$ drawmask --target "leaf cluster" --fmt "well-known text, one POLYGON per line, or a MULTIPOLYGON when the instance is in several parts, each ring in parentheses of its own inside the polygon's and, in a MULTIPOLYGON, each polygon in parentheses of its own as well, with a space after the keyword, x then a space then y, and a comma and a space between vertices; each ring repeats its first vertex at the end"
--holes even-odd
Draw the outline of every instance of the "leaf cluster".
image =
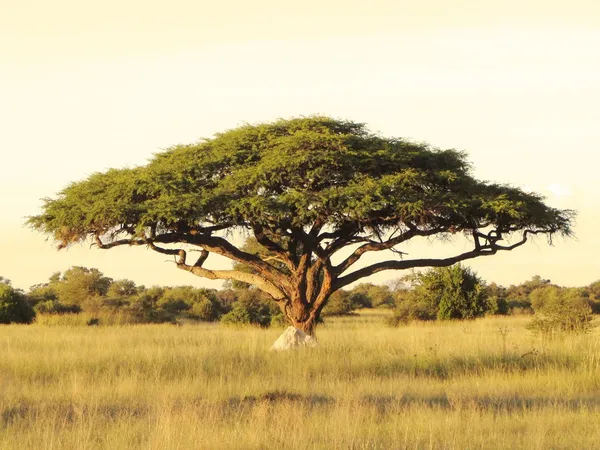
POLYGON ((190 236, 206 232, 207 226, 230 230, 263 228, 276 235, 284 236, 286 230, 308 228, 318 223, 330 230, 349 230, 353 233, 367 232, 380 235, 398 227, 421 227, 456 232, 488 227, 504 232, 526 229, 565 234, 571 234, 572 211, 554 209, 544 204, 542 197, 508 186, 473 179, 465 153, 451 149, 444 150, 398 138, 386 138, 368 131, 364 124, 315 116, 240 127, 190 145, 178 145, 154 156, 146 166, 108 170, 69 185, 54 198, 45 198, 42 213, 29 218, 29 225, 54 237, 62 248, 91 236, 111 236, 114 240, 121 234, 145 237, 168 233, 190 236))

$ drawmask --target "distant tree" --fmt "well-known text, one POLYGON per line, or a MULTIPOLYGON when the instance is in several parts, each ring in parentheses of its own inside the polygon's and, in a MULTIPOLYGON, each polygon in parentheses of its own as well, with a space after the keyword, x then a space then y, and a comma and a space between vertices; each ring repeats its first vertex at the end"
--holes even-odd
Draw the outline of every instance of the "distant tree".
POLYGON ((78 266, 74 266, 66 271, 58 280, 49 282, 56 290, 59 302, 64 305, 80 305, 90 298, 97 296, 106 296, 106 295, 113 279, 106 277, 97 269, 93 268, 91 269, 78 266))
POLYGON ((42 283, 30 287, 28 295, 32 304, 34 305, 41 302, 54 301, 58 301, 58 295, 54 285, 50 283, 42 283))
POLYGON ((165 291, 164 287, 154 286, 149 288, 138 289, 138 295, 131 298, 129 306, 129 311, 135 321, 143 323, 151 323, 172 322, 174 319, 173 315, 166 312, 157 306, 165 291))
POLYGON ((117 280, 111 282, 107 290, 106 295, 109 297, 116 297, 125 298, 133 296, 137 294, 138 292, 135 282, 125 279, 117 280))
POLYGON ((0 282, 0 324, 21 323, 31 323, 35 317, 35 313, 27 300, 26 296, 20 290, 13 288, 8 282, 0 282))
POLYGON ((334 292, 380 271, 428 267, 446 267, 465 260, 515 249, 535 235, 570 235, 573 212, 548 207, 540 196, 505 185, 479 181, 472 177, 466 155, 456 150, 443 150, 397 138, 386 138, 368 131, 363 124, 323 117, 307 117, 254 126, 246 125, 192 145, 179 145, 155 156, 147 166, 96 173, 85 180, 68 185, 55 199, 45 199, 42 213, 29 219, 27 223, 57 240, 60 249, 89 238, 101 249, 138 245, 175 257, 176 267, 199 276, 251 284, 268 294, 294 326, 311 334, 324 307, 334 292), (398 258, 399 246, 415 238, 449 236, 462 233, 472 241, 472 249, 446 258, 398 258), (229 239, 234 231, 245 231, 261 246, 261 251, 245 251, 229 239), (206 260, 211 253, 226 257, 250 270, 207 268, 206 260), (382 252, 378 261, 358 268, 357 263, 367 252, 382 252), (200 256, 193 262, 187 261, 189 245, 200 250, 200 256), (345 249, 349 254, 338 259, 345 249))
POLYGON ((226 289, 222 290, 219 290, 214 293, 219 304, 219 308, 225 313, 231 311, 235 302, 238 298, 238 294, 236 290, 232 289, 226 289))
POLYGON ((510 312, 508 303, 507 298, 507 289, 493 282, 486 286, 485 293, 487 306, 486 307, 487 313, 492 314, 501 315, 505 315, 510 312))
POLYGON ((600 314, 600 279, 583 288, 582 293, 586 298, 594 314, 600 314))
POLYGON ((323 311, 323 315, 336 316, 343 315, 347 315, 351 314, 353 310, 359 307, 362 307, 362 305, 358 305, 351 296, 350 292, 343 290, 338 290, 332 294, 328 302, 323 311))
POLYGON ((529 297, 531 292, 539 288, 552 285, 550 279, 545 279, 538 275, 534 275, 532 279, 524 282, 518 285, 512 285, 507 289, 506 296, 510 311, 528 312, 527 311, 531 312, 531 302, 529 297))
POLYGON ((595 301, 600 301, 600 280, 597 280, 589 285, 588 287, 587 285, 587 290, 589 293, 589 298, 595 301))

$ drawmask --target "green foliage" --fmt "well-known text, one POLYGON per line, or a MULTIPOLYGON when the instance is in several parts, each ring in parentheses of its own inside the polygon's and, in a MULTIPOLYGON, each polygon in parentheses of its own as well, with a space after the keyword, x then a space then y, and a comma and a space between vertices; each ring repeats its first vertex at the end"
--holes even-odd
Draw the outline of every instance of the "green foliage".
POLYGON ((594 314, 600 314, 600 280, 599 280, 592 283, 588 286, 584 288, 584 295, 586 296, 594 314))
POLYGON ((493 282, 486 286, 485 294, 486 298, 486 313, 493 315, 505 315, 509 314, 510 310, 509 304, 507 300, 507 289, 493 282))
POLYGON ((437 315, 439 319, 472 319, 483 315, 486 310, 486 306, 485 288, 483 282, 468 268, 463 268, 460 264, 455 266, 430 271, 423 280, 423 282, 431 292, 439 294, 438 313, 437 315))
POLYGON ((125 279, 115 280, 111 282, 106 294, 109 297, 130 297, 135 295, 138 293, 138 289, 133 281, 125 279))
POLYGON ((477 277, 472 270, 458 264, 448 267, 435 268, 424 272, 414 274, 408 277, 413 287, 406 299, 397 305, 392 323, 403 323, 413 320, 432 320, 436 318, 440 320, 459 319, 472 319, 483 315, 489 306, 483 281, 477 277))
POLYGON ((75 266, 65 271, 58 281, 51 282, 55 290, 60 303, 66 305, 80 305, 87 300, 96 296, 105 296, 111 284, 112 280, 106 277, 97 269, 93 268, 91 269, 79 266, 75 266))
POLYGON ((36 303, 33 308, 36 313, 41 314, 60 314, 77 313, 81 311, 81 308, 77 305, 66 305, 62 304, 56 300, 44 300, 36 303))
POLYGON ((216 223, 249 229, 259 224, 275 232, 293 227, 310 227, 318 219, 331 228, 338 229, 351 225, 383 232, 402 223, 428 224, 430 228, 452 226, 453 232, 472 229, 473 223, 481 222, 503 229, 527 229, 570 234, 572 212, 558 210, 544 205, 542 197, 507 186, 478 181, 470 176, 470 167, 464 153, 452 149, 442 150, 396 138, 385 138, 369 132, 363 124, 323 117, 305 117, 258 125, 246 125, 191 145, 180 145, 158 154, 147 166, 96 173, 84 181, 73 183, 63 190, 56 199, 45 199, 42 214, 29 218, 29 225, 53 236, 63 247, 99 234, 117 237, 118 232, 128 232, 141 237, 152 227, 159 233, 190 232, 201 224, 216 223))
POLYGON ((350 290, 339 290, 333 293, 329 299, 323 311, 323 314, 332 316, 337 315, 347 315, 352 314, 353 310, 364 308, 390 308, 394 306, 395 302, 394 295, 388 286, 382 286, 369 283, 362 283, 350 290))
POLYGON ((0 282, 0 324, 21 323, 31 323, 35 317, 35 313, 27 300, 25 295, 19 290, 14 288, 8 284, 8 280, 3 279, 6 281, 0 282))
POLYGON ((239 295, 238 299, 234 304, 233 309, 221 318, 221 322, 227 325, 256 325, 262 327, 269 327, 273 316, 278 314, 272 307, 270 302, 262 296, 259 292, 253 289, 247 290, 239 290, 239 295))
POLYGON ((322 313, 324 315, 335 316, 344 315, 348 315, 352 313, 352 311, 358 307, 362 307, 362 305, 358 305, 354 303, 351 295, 348 291, 342 290, 338 290, 331 295, 322 313))
MULTIPOLYGON (((305 294, 318 292, 325 278, 334 291, 381 270, 422 267, 426 261, 416 259, 399 266, 396 261, 384 261, 353 272, 349 268, 361 255, 340 267, 330 265, 335 252, 355 244, 393 247, 390 237, 445 236, 460 233, 474 237, 474 250, 454 257, 458 261, 513 248, 524 243, 530 235, 570 235, 573 211, 548 207, 540 196, 506 185, 480 181, 474 178, 465 153, 452 149, 441 149, 399 138, 388 138, 372 133, 362 124, 318 115, 240 127, 190 145, 178 145, 154 156, 147 165, 129 169, 111 169, 65 187, 55 199, 45 198, 42 213, 27 220, 32 227, 53 237, 61 248, 89 239, 102 248, 124 245, 146 245, 156 251, 173 255, 177 251, 170 244, 192 245, 203 249, 202 258, 193 266, 188 263, 183 249, 178 253, 177 266, 209 278, 235 279, 231 287, 242 288, 251 283, 278 299, 293 300, 298 319, 318 315, 323 305, 315 294, 305 303, 305 294), (225 256, 236 263, 234 274, 211 271, 202 265, 210 252, 225 256), (228 242, 234 231, 250 236, 243 250, 228 242), (520 242, 503 248, 498 242, 519 231, 520 242)), ((56 286, 60 304, 104 307, 107 281, 74 267, 75 273, 66 273, 56 286)), ((447 298, 437 306, 440 319, 477 316, 478 298, 447 298)), ((170 294, 157 305, 167 315, 207 313, 213 306, 195 306, 184 298, 175 298, 170 294)), ((371 288, 372 294, 356 293, 351 301, 360 306, 391 307, 394 299, 384 288, 371 288)), ((120 292, 123 286, 111 292, 110 297, 134 297, 133 293, 120 292)), ((320 296, 325 300, 332 290, 320 296)))
POLYGON ((533 290, 543 287, 551 285, 550 279, 545 279, 538 275, 536 275, 530 280, 517 285, 511 285, 506 291, 506 297, 509 308, 513 314, 518 313, 522 313, 529 314, 533 312, 531 306, 530 295, 533 290))
POLYGON ((409 295, 406 299, 398 303, 394 311, 394 314, 388 319, 388 323, 392 326, 409 323, 413 321, 428 321, 435 320, 437 316, 437 310, 435 305, 428 300, 409 295))
POLYGON ((354 308, 390 308, 394 306, 394 297, 389 287, 384 285, 377 285, 370 283, 363 283, 358 285, 349 292, 354 308))
POLYGON ((582 290, 575 288, 562 288, 555 286, 546 286, 540 287, 531 292, 530 296, 535 315, 529 327, 534 333, 538 333, 544 335, 550 335, 561 332, 588 332, 593 326, 592 322, 593 318, 592 311, 582 290))

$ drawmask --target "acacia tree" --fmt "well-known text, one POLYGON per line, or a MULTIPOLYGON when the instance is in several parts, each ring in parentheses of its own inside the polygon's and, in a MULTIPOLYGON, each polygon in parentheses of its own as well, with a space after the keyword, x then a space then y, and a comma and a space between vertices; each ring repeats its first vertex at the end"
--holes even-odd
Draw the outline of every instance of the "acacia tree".
POLYGON ((363 124, 323 117, 308 117, 240 127, 190 145, 178 145, 156 155, 146 166, 101 172, 66 187, 56 198, 45 198, 42 213, 27 220, 32 227, 53 237, 61 248, 90 239, 101 249, 140 244, 160 253, 174 255, 178 268, 209 279, 233 280, 254 285, 272 297, 293 326, 312 335, 322 309, 333 292, 376 272, 431 266, 439 267, 520 247, 533 235, 570 235, 573 212, 546 206, 542 197, 509 186, 474 180, 464 153, 451 149, 443 150, 397 138, 387 138, 370 132, 363 124), (472 250, 444 258, 406 258, 397 247, 412 239, 424 237, 447 237, 461 232, 472 240, 472 250), (257 241, 261 252, 234 245, 230 236, 241 231, 257 241), (206 260, 212 252, 235 262, 231 270, 210 269, 206 260), (363 254, 383 251, 381 261, 357 268, 363 254), (189 248, 200 250, 199 257, 190 262, 189 248))

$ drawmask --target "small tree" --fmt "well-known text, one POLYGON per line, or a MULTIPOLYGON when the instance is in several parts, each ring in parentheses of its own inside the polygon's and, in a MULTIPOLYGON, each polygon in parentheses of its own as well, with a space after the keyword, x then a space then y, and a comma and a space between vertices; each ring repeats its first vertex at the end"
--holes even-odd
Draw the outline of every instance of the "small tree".
POLYGON ((14 288, 8 284, 8 280, 5 282, 0 282, 0 324, 21 323, 31 323, 35 317, 35 313, 23 293, 19 290, 14 288))
POLYGON ((245 125, 191 145, 179 145, 155 156, 147 166, 96 173, 87 179, 67 186, 55 199, 45 199, 42 213, 28 219, 31 226, 52 236, 62 248, 89 238, 101 249, 138 245, 175 257, 176 267, 199 276, 251 284, 270 295, 293 326, 312 334, 322 311, 333 292, 380 271, 430 267, 444 267, 472 258, 488 256, 524 245, 532 235, 570 235, 573 212, 547 206, 541 197, 510 186, 479 181, 472 176, 465 154, 454 149, 443 150, 397 138, 388 138, 369 132, 363 124, 323 117, 307 117, 254 126, 245 125), (398 258, 399 247, 412 239, 438 237, 444 238, 461 233, 472 241, 472 249, 444 258, 398 258), (233 231, 243 231, 254 237, 262 251, 245 251, 230 240, 233 231), (209 254, 222 255, 248 270, 207 268, 209 254), (360 267, 359 260, 368 252, 382 252, 379 261, 360 267), (201 251, 195 262, 188 259, 189 245, 201 251))
POLYGON ((58 279, 54 278, 50 280, 50 284, 53 285, 58 297, 58 301, 64 305, 77 305, 81 306, 85 301, 97 297, 102 297, 106 295, 113 279, 106 277, 96 268, 89 268, 78 266, 74 266, 64 272, 64 274, 58 279))

